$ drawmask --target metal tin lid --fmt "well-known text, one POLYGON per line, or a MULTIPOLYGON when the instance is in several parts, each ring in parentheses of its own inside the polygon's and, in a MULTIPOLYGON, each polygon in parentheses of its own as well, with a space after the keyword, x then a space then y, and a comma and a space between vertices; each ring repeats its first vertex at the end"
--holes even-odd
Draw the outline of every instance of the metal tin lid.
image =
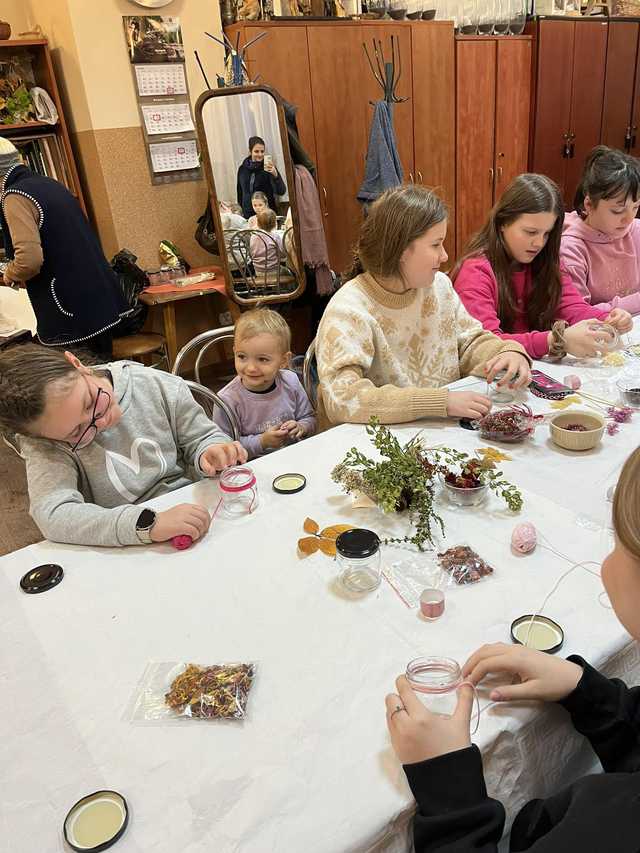
POLYGON ((126 799, 116 791, 102 790, 86 796, 74 804, 65 818, 63 829, 66 842, 75 851, 93 852, 107 850, 121 837, 127 827, 129 815, 126 799))
POLYGON ((20 580, 20 586, 25 593, 32 594, 40 593, 48 590, 59 584, 64 575, 62 567, 56 564, 44 564, 33 569, 26 573, 20 580))
POLYGON ((293 494, 299 492, 305 488, 307 480, 304 475, 297 473, 286 473, 277 476, 273 481, 272 486, 274 491, 280 494, 293 494))
POLYGON ((347 558, 365 558, 373 555, 378 552, 380 545, 380 540, 376 533, 367 529, 355 528, 344 532, 339 535, 336 540, 336 549, 339 554, 347 558))
POLYGON ((511 638, 514 643, 524 645, 551 654, 557 652, 564 643, 564 632, 559 624, 545 616, 531 614, 527 614, 515 619, 511 626, 511 638))

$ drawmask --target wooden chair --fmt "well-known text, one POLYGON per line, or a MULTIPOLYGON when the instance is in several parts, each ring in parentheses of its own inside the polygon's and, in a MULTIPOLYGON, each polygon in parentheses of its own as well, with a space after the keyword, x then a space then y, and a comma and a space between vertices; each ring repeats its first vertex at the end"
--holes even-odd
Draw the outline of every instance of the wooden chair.
POLYGON ((149 365, 156 368, 162 365, 168 370, 170 369, 166 340, 163 335, 155 333, 139 333, 113 339, 113 356, 115 360, 138 360, 145 365, 153 354, 160 354, 159 360, 149 365))

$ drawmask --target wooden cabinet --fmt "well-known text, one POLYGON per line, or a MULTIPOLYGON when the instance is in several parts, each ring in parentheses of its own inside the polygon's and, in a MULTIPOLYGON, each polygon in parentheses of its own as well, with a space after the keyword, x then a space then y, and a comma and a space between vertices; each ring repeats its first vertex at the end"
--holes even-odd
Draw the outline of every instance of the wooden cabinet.
POLYGON ((549 176, 559 184, 567 206, 571 208, 576 187, 588 152, 599 142, 601 136, 608 26, 606 22, 586 20, 575 21, 544 19, 536 24, 536 48, 535 99, 533 109, 533 133, 531 157, 531 169, 549 176))
POLYGON ((638 101, 640 100, 640 82, 637 71, 639 24, 626 21, 610 21, 608 31, 606 69, 602 126, 602 142, 608 146, 630 152, 637 156, 638 101))
POLYGON ((531 63, 531 39, 527 37, 489 38, 462 37, 456 40, 456 102, 457 108, 456 157, 456 248, 459 256, 469 239, 483 224, 491 207, 512 179, 526 169, 529 137, 529 82, 531 63))

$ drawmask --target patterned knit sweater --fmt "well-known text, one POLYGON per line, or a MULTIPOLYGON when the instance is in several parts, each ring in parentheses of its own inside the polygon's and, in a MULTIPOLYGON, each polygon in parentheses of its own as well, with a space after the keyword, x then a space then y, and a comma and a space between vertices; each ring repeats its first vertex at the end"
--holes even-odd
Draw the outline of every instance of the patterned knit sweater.
POLYGON ((320 324, 316 341, 316 350, 320 385, 319 416, 324 425, 346 422, 366 423, 373 414, 383 423, 400 423, 428 417, 447 417, 448 390, 442 386, 470 374, 481 375, 485 362, 500 352, 513 351, 527 355, 519 343, 502 340, 483 329, 481 324, 467 313, 447 276, 438 272, 431 287, 394 294, 382 288, 370 274, 365 273, 346 283, 330 301, 320 324))

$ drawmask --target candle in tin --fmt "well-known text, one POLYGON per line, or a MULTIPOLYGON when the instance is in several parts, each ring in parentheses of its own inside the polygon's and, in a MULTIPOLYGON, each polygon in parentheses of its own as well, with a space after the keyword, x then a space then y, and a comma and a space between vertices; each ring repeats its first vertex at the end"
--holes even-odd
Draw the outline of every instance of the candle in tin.
POLYGON ((421 611, 425 619, 432 621, 437 619, 443 614, 445 606, 445 596, 441 589, 429 588, 423 591, 420 597, 420 605, 421 611))

